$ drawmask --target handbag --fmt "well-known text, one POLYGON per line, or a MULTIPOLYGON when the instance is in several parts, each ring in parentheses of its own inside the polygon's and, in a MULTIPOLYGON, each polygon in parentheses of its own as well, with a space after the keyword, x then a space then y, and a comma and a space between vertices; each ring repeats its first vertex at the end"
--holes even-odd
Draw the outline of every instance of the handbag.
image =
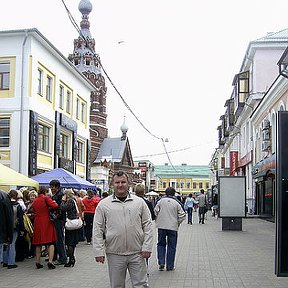
POLYGON ((58 217, 57 212, 56 210, 52 210, 48 205, 45 197, 46 206, 47 204, 49 211, 49 215, 50 221, 54 222, 58 217))
POLYGON ((34 228, 32 223, 29 217, 25 212, 23 215, 23 219, 25 231, 26 233, 25 232, 25 237, 27 241, 31 241, 32 237, 33 239, 34 228))
POLYGON ((54 222, 57 218, 57 212, 54 210, 49 210, 49 213, 50 221, 54 222))
POLYGON ((65 229, 68 230, 75 230, 79 229, 83 226, 83 222, 81 218, 79 216, 79 211, 75 200, 73 200, 74 204, 75 204, 78 217, 79 218, 74 219, 70 219, 67 217, 65 224, 65 229))

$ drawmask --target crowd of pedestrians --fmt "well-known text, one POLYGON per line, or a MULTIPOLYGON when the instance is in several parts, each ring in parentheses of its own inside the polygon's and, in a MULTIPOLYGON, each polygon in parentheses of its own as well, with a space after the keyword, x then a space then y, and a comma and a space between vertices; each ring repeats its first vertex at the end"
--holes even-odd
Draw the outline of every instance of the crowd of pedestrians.
POLYGON ((153 245, 153 220, 157 229, 157 255, 156 255, 160 271, 174 271, 179 227, 186 218, 187 223, 193 225, 193 211, 198 211, 199 224, 204 224, 207 203, 207 199, 203 189, 198 197, 190 193, 186 198, 179 197, 173 187, 168 187, 164 194, 150 201, 145 196, 145 188, 144 184, 138 184, 132 189, 128 175, 120 170, 113 175, 111 186, 114 192, 110 195, 105 192, 100 199, 97 191, 87 190, 61 189, 60 183, 57 179, 50 182, 49 188, 40 186, 38 191, 26 189, 22 191, 12 190, 8 193, 0 191, 0 258, 1 264, 9 269, 17 268, 17 254, 23 254, 25 259, 35 258, 35 269, 42 269, 47 261, 47 269, 55 269, 57 265, 64 265, 64 267, 74 267, 76 262, 75 251, 78 241, 85 241, 89 245, 93 242, 93 251, 96 262, 103 263, 107 260, 111 287, 125 287, 126 275, 129 271, 132 287, 148 287, 148 260, 151 256, 153 245), (65 228, 66 218, 73 219, 82 218, 84 225, 80 228, 72 230, 65 228), (17 241, 20 237, 24 241, 25 245, 17 245, 17 241), (33 229, 33 235, 28 234, 27 225, 33 229))
POLYGON ((16 263, 25 259, 35 259, 35 269, 42 269, 46 261, 48 269, 55 269, 57 265, 64 265, 64 267, 73 267, 76 261, 75 256, 75 248, 79 241, 87 241, 87 245, 91 243, 93 218, 95 210, 100 200, 97 191, 87 190, 75 191, 71 189, 62 189, 58 180, 51 180, 49 187, 40 186, 37 192, 33 189, 11 190, 7 193, 1 190, 0 197, 0 261, 2 266, 11 269, 19 267, 16 263), (69 230, 65 229, 66 218, 75 219, 79 217, 84 219, 85 211, 91 215, 80 229, 74 230, 69 230), (86 208, 84 204, 89 197, 86 208), (55 215, 53 220, 51 214, 55 215), (42 257, 46 259, 41 261, 42 257), (93 205, 88 203, 93 202, 93 205))

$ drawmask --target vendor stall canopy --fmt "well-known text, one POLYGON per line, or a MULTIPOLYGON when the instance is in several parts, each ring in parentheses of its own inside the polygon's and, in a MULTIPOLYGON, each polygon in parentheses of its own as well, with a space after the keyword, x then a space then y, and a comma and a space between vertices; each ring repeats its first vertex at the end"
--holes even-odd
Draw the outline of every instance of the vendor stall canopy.
POLYGON ((28 177, 0 163, 0 186, 27 186, 34 187, 38 189, 39 187, 39 183, 35 180, 28 177))
POLYGON ((49 186, 50 181, 53 180, 57 180, 59 181, 62 188, 69 188, 81 190, 82 189, 86 189, 97 190, 97 189, 96 185, 84 179, 79 176, 72 173, 62 168, 55 168, 54 170, 48 171, 44 173, 33 176, 32 179, 36 180, 39 184, 45 186, 49 186))

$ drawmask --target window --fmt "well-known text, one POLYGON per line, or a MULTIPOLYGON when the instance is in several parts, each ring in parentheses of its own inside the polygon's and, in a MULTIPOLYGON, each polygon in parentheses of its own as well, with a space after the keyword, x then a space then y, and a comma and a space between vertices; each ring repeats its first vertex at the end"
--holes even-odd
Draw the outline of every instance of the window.
POLYGON ((68 136, 64 134, 61 133, 60 136, 60 149, 59 156, 67 159, 68 157, 68 136))
POLYGON ((199 184, 199 189, 202 189, 203 187, 203 183, 201 181, 199 184))
POLYGON ((66 107, 66 111, 69 115, 71 112, 71 92, 69 91, 67 91, 66 107))
POLYGON ((77 98, 76 103, 76 119, 79 119, 79 114, 80 106, 80 102, 79 98, 77 98))
POLYGON ((49 76, 47 76, 47 80, 46 91, 46 99, 50 102, 52 102, 52 84, 53 82, 51 77, 49 76))
POLYGON ((209 182, 206 182, 206 187, 204 188, 208 189, 209 187, 209 182))
POLYGON ((61 85, 60 84, 59 91, 59 108, 63 109, 64 105, 64 87, 61 85))
POLYGON ((181 180, 180 184, 180 188, 183 189, 184 188, 184 184, 181 180))
POLYGON ((191 182, 187 182, 186 185, 187 189, 190 189, 191 187, 191 182))
POLYGON ((8 90, 10 86, 10 63, 0 63, 0 90, 8 90))
POLYGON ((239 102, 244 103, 249 94, 249 72, 239 73, 238 84, 238 96, 239 102))
POLYGON ((196 183, 193 182, 193 189, 196 189, 197 187, 196 183))
POLYGON ((81 105, 81 120, 84 124, 85 123, 86 105, 87 104, 83 103, 81 105))
POLYGON ((163 189, 166 189, 167 185, 166 182, 163 182, 163 189))
POLYGON ((77 141, 77 162, 84 163, 84 143, 79 141, 77 141))
POLYGON ((49 153, 50 151, 49 146, 49 142, 50 128, 46 126, 42 125, 44 124, 39 124, 38 137, 38 150, 40 150, 49 153))
POLYGON ((38 94, 42 96, 43 94, 43 71, 40 69, 38 69, 38 94))
POLYGON ((0 147, 9 147, 10 145, 10 118, 0 118, 0 147))

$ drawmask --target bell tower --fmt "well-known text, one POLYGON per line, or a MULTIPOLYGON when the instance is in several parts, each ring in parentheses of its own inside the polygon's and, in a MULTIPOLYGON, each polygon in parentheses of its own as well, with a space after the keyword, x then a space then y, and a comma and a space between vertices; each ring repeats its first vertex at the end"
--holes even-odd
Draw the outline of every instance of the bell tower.
POLYGON ((107 90, 100 63, 100 57, 95 51, 95 40, 91 37, 90 28, 89 15, 92 10, 92 3, 88 0, 81 0, 79 4, 78 8, 82 15, 82 19, 80 25, 81 30, 78 38, 74 40, 74 49, 73 54, 70 54, 68 58, 76 67, 94 86, 95 90, 91 92, 90 99, 90 138, 91 144, 90 165, 94 162, 100 149, 101 144, 108 134, 108 130, 106 126, 107 117, 106 110, 106 96, 107 90))

